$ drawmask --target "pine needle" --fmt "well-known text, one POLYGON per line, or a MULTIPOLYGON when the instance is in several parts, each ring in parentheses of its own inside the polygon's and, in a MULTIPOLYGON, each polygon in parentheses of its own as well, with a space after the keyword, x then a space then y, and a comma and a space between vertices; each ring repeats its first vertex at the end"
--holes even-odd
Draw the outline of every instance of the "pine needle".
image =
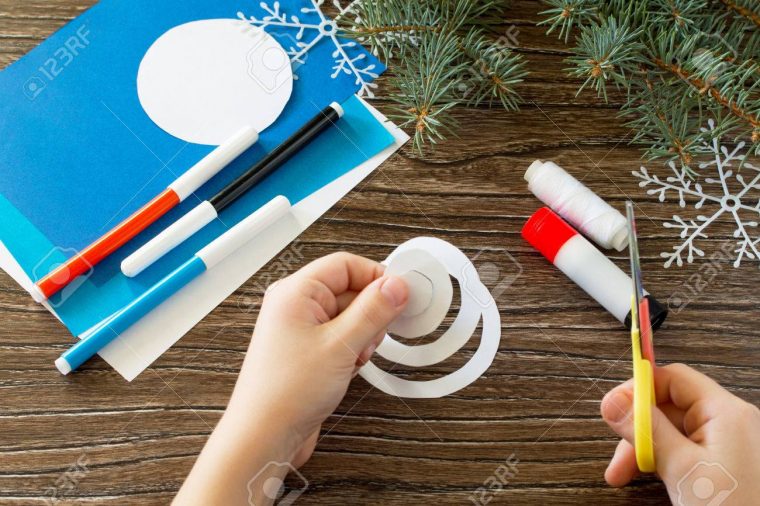
POLYGON ((413 147, 422 154, 426 146, 433 146, 455 133, 457 124, 450 110, 459 105, 473 107, 498 104, 508 110, 515 110, 521 102, 517 88, 527 74, 522 56, 516 53, 504 41, 493 37, 494 28, 503 23, 506 0, 360 0, 353 9, 354 20, 346 22, 345 33, 369 46, 373 52, 388 61, 392 76, 389 80, 390 98, 394 103, 392 118, 414 132, 413 147))
POLYGON ((750 140, 754 154, 760 154, 760 4, 755 0, 547 0, 549 8, 542 13, 546 17, 541 23, 549 26, 548 33, 559 30, 559 35, 567 41, 571 32, 576 34, 572 57, 568 58, 570 74, 585 79, 578 92, 590 86, 607 101, 608 86, 625 89, 627 100, 621 112, 636 132, 633 142, 646 144, 645 157, 651 159, 678 160, 689 173, 694 174, 691 166, 704 141, 726 135, 750 140), (702 128, 708 118, 715 120, 716 128, 707 130, 702 128))

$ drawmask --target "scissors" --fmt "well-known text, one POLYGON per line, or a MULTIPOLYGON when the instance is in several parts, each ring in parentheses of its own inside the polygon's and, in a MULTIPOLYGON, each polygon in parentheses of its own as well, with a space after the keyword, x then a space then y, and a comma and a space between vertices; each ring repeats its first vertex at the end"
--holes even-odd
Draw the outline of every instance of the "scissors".
POLYGON ((634 442, 637 465, 641 472, 652 472, 656 471, 652 430, 652 407, 656 402, 653 373, 655 362, 650 318, 649 301, 644 295, 642 280, 637 234, 633 203, 628 201, 626 205, 629 239, 629 249, 633 289, 631 308, 631 338, 633 361, 634 387, 634 442))

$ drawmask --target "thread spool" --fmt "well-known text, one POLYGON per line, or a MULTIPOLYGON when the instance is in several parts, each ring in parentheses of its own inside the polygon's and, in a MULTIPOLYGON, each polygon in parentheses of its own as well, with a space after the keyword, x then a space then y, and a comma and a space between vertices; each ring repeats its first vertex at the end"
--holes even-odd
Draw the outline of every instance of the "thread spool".
POLYGON ((544 162, 537 160, 530 165, 524 177, 535 196, 601 247, 622 251, 628 246, 627 222, 624 216, 575 178, 553 162, 544 162))

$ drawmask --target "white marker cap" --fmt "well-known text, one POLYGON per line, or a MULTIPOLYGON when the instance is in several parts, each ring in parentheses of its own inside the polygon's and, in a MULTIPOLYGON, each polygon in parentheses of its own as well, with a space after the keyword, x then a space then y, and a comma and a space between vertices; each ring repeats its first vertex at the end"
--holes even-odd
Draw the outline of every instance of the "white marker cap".
POLYGON ((56 367, 62 375, 67 375, 72 371, 71 367, 64 357, 59 357, 55 362, 56 367))
POLYGON ((345 112, 342 106, 336 102, 331 102, 330 107, 334 109, 342 119, 343 115, 344 117, 345 112))

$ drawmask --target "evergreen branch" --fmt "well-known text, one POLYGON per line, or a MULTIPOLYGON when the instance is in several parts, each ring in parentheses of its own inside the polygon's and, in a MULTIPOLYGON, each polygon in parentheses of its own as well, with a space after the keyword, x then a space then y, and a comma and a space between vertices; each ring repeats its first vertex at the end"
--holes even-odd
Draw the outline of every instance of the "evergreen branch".
POLYGON ((738 3, 731 0, 720 0, 727 8, 735 12, 744 17, 753 23, 758 27, 760 27, 760 15, 759 15, 748 8, 738 4, 738 3))
POLYGON ((414 130, 413 146, 420 153, 426 143, 435 144, 453 132, 453 127, 456 123, 448 111, 461 103, 456 97, 457 75, 465 69, 463 64, 453 64, 459 54, 459 39, 453 34, 449 33, 436 37, 426 34, 422 35, 419 42, 419 49, 427 58, 407 59, 399 68, 391 83, 398 92, 391 97, 396 103, 390 118, 400 121, 401 128, 410 127, 414 130))
POLYGON ((593 85, 598 96, 603 96, 607 100, 606 83, 610 81, 617 85, 625 85, 628 81, 627 75, 641 63, 642 59, 640 54, 643 49, 642 44, 638 42, 639 32, 630 29, 625 23, 619 24, 615 18, 610 18, 591 26, 581 33, 578 46, 574 50, 577 56, 569 57, 568 62, 575 64, 575 68, 570 71, 573 75, 587 78, 578 91, 578 95, 589 85, 593 85))
POLYGON ((548 0, 552 8, 543 13, 548 16, 542 23, 550 25, 549 32, 560 27, 560 36, 567 38, 570 30, 578 30, 569 73, 583 79, 578 92, 592 86, 606 101, 608 84, 627 92, 627 100, 621 111, 635 131, 634 142, 646 142, 646 158, 678 159, 687 172, 692 173, 689 165, 708 139, 727 133, 748 137, 753 144, 752 151, 760 153, 760 35, 757 27, 756 0, 548 0), (706 117, 715 119, 717 126, 708 130, 700 129, 706 117))
POLYGON ((705 80, 691 74, 678 65, 665 62, 659 58, 654 58, 653 61, 659 68, 670 72, 687 82, 702 94, 706 92, 715 100, 735 115, 750 124, 756 130, 760 129, 760 121, 757 116, 739 106, 737 102, 724 96, 714 87, 705 80))
POLYGON ((355 17, 353 21, 344 20, 344 33, 371 46, 372 50, 386 59, 394 76, 389 79, 390 97, 394 104, 391 118, 414 131, 413 147, 421 153, 425 145, 434 145, 454 133, 456 122, 450 111, 458 105, 477 106, 498 102, 507 110, 516 109, 521 100, 516 89, 527 73, 521 56, 512 52, 507 45, 488 36, 489 29, 503 22, 503 11, 507 0, 359 0, 354 11, 355 17))
POLYGON ((591 21, 595 19, 599 8, 598 3, 592 0, 551 0, 544 2, 552 7, 539 14, 550 16, 537 24, 540 25, 548 24, 549 28, 546 34, 550 34, 559 27, 559 37, 564 39, 567 44, 569 35, 574 26, 580 25, 591 21))
POLYGON ((473 29, 469 34, 460 40, 459 46, 463 55, 470 60, 461 88, 465 99, 469 98, 468 105, 480 105, 486 103, 490 104, 495 100, 499 100, 506 110, 516 110, 521 100, 514 86, 522 82, 527 73, 521 57, 513 53, 507 47, 496 45, 482 34, 479 29, 473 29))

